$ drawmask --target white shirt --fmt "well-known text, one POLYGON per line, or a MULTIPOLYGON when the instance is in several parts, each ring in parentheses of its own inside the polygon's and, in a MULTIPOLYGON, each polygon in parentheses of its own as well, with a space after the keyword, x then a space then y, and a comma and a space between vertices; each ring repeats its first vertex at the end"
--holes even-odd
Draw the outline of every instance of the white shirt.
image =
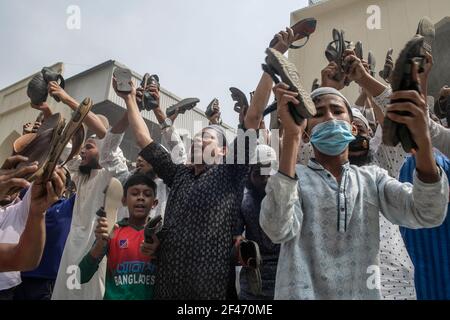
MULTIPOLYGON (((128 173, 128 169, 122 152, 119 147, 122 141, 124 134, 112 134, 110 129, 103 140, 98 143, 99 155, 99 164, 103 168, 91 171, 90 175, 85 175, 77 172, 73 178, 77 188, 77 193, 74 205, 71 227, 66 243, 60 265, 52 297, 53 300, 99 300, 103 299, 104 291, 104 280, 106 268, 106 258, 99 265, 99 269, 88 283, 81 285, 75 280, 74 276, 80 277, 76 273, 77 268, 82 259, 92 247, 95 240, 94 231, 97 219, 96 212, 104 203, 104 191, 112 177, 120 178, 123 175, 128 173)), ((72 168, 78 168, 79 164, 79 159, 72 163, 72 168)))
POLYGON ((386 171, 375 166, 356 167, 346 164, 343 169, 342 181, 338 184, 335 178, 317 162, 310 161, 308 167, 297 165, 298 180, 287 177, 279 173, 269 178, 266 190, 266 196, 262 203, 260 219, 261 227, 273 242, 281 244, 276 280, 275 299, 381 299, 379 260, 380 231, 379 218, 380 212, 392 223, 411 228, 438 226, 445 220, 447 208, 449 187, 446 175, 440 170, 441 181, 427 185, 414 176, 414 186, 408 183, 403 184, 388 175, 386 171))
MULTIPOLYGON (((31 200, 31 188, 29 188, 23 199, 15 204, 4 208, 0 208, 0 243, 13 244, 18 244, 26 224, 28 216, 31 200)), ((0 290, 4 290, 12 288, 20 284, 21 282, 20 272, 4 272, 0 274, 0 290)))

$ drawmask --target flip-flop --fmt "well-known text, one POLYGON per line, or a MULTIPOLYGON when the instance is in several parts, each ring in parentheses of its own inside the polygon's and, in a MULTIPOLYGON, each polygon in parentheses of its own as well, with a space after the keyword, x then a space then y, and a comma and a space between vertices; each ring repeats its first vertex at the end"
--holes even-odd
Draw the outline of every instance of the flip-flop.
POLYGON ((394 63, 392 58, 393 50, 394 49, 390 48, 387 53, 386 56, 384 67, 379 73, 379 75, 386 83, 390 83, 390 79, 392 72, 394 63))
POLYGON ((117 84, 117 89, 119 92, 126 93, 130 93, 132 90, 132 85, 131 87, 130 83, 132 80, 132 75, 131 70, 125 68, 117 67, 114 71, 114 77, 116 78, 117 84))
POLYGON ((248 108, 249 106, 249 104, 246 96, 242 91, 237 88, 233 87, 230 87, 229 90, 230 90, 232 99, 236 102, 234 109, 235 112, 240 113, 242 108, 248 108))
MULTIPOLYGON (((31 101, 32 105, 40 105, 47 101, 48 95, 48 86, 49 82, 54 81, 58 82, 61 88, 65 89, 65 81, 61 74, 58 73, 47 67, 44 67, 41 72, 37 74, 32 78, 28 84, 27 89, 27 94, 31 101)), ((54 96, 53 98, 58 102, 60 102, 59 98, 54 96)))
POLYGON ((423 17, 419 22, 416 34, 420 35, 424 37, 424 48, 427 52, 432 53, 432 46, 435 39, 435 27, 431 20, 427 17, 423 17))
POLYGON ((161 214, 149 220, 144 229, 144 232, 145 242, 151 244, 153 243, 153 235, 158 234, 162 229, 163 223, 161 214))
POLYGON ((276 50, 269 48, 265 51, 267 55, 266 60, 266 65, 262 68, 269 73, 276 83, 278 83, 277 76, 281 77, 281 81, 289 86, 290 90, 298 93, 297 99, 301 102, 297 105, 290 104, 289 107, 290 112, 297 124, 300 124, 305 119, 313 117, 316 113, 316 109, 309 93, 307 93, 302 84, 297 70, 294 64, 289 61, 286 57, 276 50))
POLYGON ((105 196, 104 199, 104 205, 102 208, 104 213, 103 217, 107 217, 108 227, 108 232, 110 235, 117 221, 117 217, 118 209, 122 206, 123 190, 123 186, 117 178, 112 177, 109 183, 104 191, 105 196))
POLYGON ((197 98, 187 98, 170 107, 166 110, 166 116, 169 117, 173 115, 178 111, 179 114, 183 114, 187 111, 192 109, 201 101, 197 98))
MULTIPOLYGON (((300 37, 296 40, 300 40, 306 38, 306 39, 305 43, 301 45, 297 45, 291 44, 290 47, 292 49, 297 49, 301 48, 306 45, 309 39, 310 35, 314 33, 316 29, 317 24, 317 20, 313 18, 307 18, 298 22, 293 26, 291 28, 294 33, 294 37, 298 36, 300 37)), ((278 42, 279 41, 277 37, 274 37, 270 43, 268 47, 273 48, 278 42)))
MULTIPOLYGON (((411 40, 409 41, 401 52, 396 62, 392 75, 392 81, 391 85, 393 92, 404 90, 414 90, 420 92, 420 86, 412 79, 412 70, 414 62, 424 63, 424 38, 421 36, 416 36, 411 40)), ((387 117, 385 117, 383 129, 383 144, 390 146, 396 146, 400 142, 405 152, 410 153, 412 149, 417 149, 417 145, 413 140, 410 132, 406 125, 394 122, 387 117)), ((403 100, 392 100, 391 103, 404 102, 403 100)), ((400 115, 406 115, 410 112, 401 112, 400 115)), ((418 68, 423 70, 423 66, 418 68)))
POLYGON ((215 112, 213 108, 214 106, 215 105, 219 103, 219 100, 216 98, 214 98, 209 104, 206 109, 205 114, 208 117, 210 117, 215 114, 213 113, 215 112))

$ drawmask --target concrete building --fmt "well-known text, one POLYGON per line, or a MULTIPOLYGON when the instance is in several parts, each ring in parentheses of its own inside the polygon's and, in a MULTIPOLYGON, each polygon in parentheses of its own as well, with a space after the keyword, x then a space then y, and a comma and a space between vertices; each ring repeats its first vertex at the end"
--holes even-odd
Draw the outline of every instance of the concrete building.
MULTIPOLYGON (((67 79, 65 90, 78 101, 82 101, 86 97, 90 97, 94 102, 93 111, 98 114, 104 114, 112 125, 117 122, 123 114, 125 107, 123 100, 116 95, 112 86, 112 80, 113 72, 116 67, 126 67, 118 62, 110 60, 67 79)), ((26 93, 28 83, 33 75, 0 90, 0 163, 12 153, 12 142, 21 135, 23 123, 33 122, 39 112, 30 107, 30 103, 26 93)), ((203 111, 196 107, 192 110, 178 116, 175 125, 188 146, 193 135, 208 123, 203 111)), ((139 150, 135 143, 131 130, 127 130, 124 140, 121 146, 127 159, 134 161, 139 150)), ((153 112, 141 111, 155 141, 160 141, 161 136, 159 126, 153 112)), ((161 88, 160 104, 164 112, 170 106, 182 100, 166 89, 161 88)), ((53 112, 60 112, 66 119, 70 119, 70 109, 66 106, 57 103, 53 98, 49 97, 48 102, 53 112)), ((133 82, 138 86, 143 76, 133 71, 133 82)), ((64 63, 58 63, 51 67, 56 71, 64 73, 64 63)), ((234 134, 234 129, 224 123, 223 125, 230 134, 234 134)))
MULTIPOLYGON (((450 2, 446 0, 380 0, 376 1, 366 0, 324 0, 320 1, 310 1, 310 6, 291 13, 291 25, 305 18, 313 17, 318 20, 317 28, 306 47, 298 50, 290 50, 289 57, 297 66, 305 86, 310 89, 315 78, 320 79, 320 72, 328 63, 325 57, 324 52, 327 45, 332 39, 332 28, 345 30, 346 39, 354 42, 362 40, 365 58, 370 50, 374 53, 377 61, 377 74, 383 67, 387 50, 392 47, 394 51, 393 57, 395 61, 407 41, 415 34, 419 20, 424 16, 428 16, 435 23, 436 31, 436 39, 433 49, 435 64, 430 79, 429 95, 436 96, 440 88, 445 84, 450 85, 450 28, 450 2), (371 30, 368 26, 368 19, 370 27, 379 12, 380 28, 371 30)), ((358 93, 358 87, 353 83, 342 92, 352 101, 356 100, 358 93)))

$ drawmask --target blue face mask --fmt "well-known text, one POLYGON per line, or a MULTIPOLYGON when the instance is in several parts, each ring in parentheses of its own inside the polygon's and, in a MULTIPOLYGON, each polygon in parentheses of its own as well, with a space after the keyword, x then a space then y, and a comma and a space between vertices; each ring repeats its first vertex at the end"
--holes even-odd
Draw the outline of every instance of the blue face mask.
POLYGON ((348 122, 341 120, 329 120, 331 121, 324 122, 317 125, 312 129, 311 136, 311 142, 315 148, 316 148, 322 153, 326 155, 333 156, 337 156, 344 152, 350 143, 356 139, 352 134, 351 130, 351 126, 348 122))

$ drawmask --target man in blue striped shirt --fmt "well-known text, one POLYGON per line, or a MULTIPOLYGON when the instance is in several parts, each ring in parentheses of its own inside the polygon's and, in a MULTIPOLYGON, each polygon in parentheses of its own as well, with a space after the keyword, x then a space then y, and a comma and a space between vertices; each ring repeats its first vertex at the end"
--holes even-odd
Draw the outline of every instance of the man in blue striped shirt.
MULTIPOLYGON (((405 242, 406 246, 415 268, 415 283, 417 299, 422 300, 450 300, 450 219, 448 215, 441 226, 429 229, 421 229, 415 230, 401 227, 401 232, 405 242)), ((414 157, 409 157, 403 166, 400 173, 400 182, 413 182, 413 173, 416 166, 416 162, 414 157)), ((438 165, 444 170, 446 174, 450 179, 450 160, 445 156, 439 152, 435 151, 435 158, 438 165)))

